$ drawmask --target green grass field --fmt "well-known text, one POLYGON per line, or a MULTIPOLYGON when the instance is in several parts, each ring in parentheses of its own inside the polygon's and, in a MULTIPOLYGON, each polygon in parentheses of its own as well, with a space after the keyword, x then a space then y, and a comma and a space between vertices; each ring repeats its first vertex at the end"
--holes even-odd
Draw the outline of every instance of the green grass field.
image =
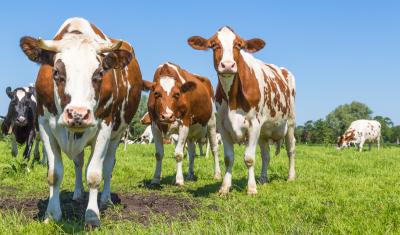
MULTIPOLYGON (((334 147, 312 146, 297 146, 297 179, 292 182, 286 182, 288 161, 284 150, 279 156, 271 158, 269 173, 270 182, 265 185, 258 185, 258 196, 246 196, 247 172, 242 158, 243 148, 237 146, 233 177, 233 189, 228 197, 220 197, 217 192, 221 183, 212 179, 212 160, 198 157, 195 162, 195 172, 198 178, 195 182, 186 182, 184 187, 173 186, 175 175, 175 161, 172 156, 173 146, 167 146, 164 162, 162 189, 150 189, 146 186, 151 179, 155 162, 153 145, 130 145, 125 153, 120 145, 112 182, 112 190, 122 198, 133 195, 147 201, 146 197, 158 197, 154 203, 174 204, 180 211, 165 213, 160 209, 163 205, 154 205, 142 219, 125 215, 124 200, 101 214, 102 227, 94 232, 101 234, 294 234, 382 234, 400 233, 400 148, 387 147, 378 152, 376 148, 359 153, 354 149, 349 149, 339 152, 334 147), (185 208, 180 202, 191 205, 185 208)), ((40 205, 33 204, 24 208, 25 201, 45 200, 48 196, 48 189, 45 166, 37 165, 28 173, 20 159, 12 159, 8 143, 0 141, 0 234, 43 234, 66 233, 84 233, 83 220, 63 215, 63 220, 57 223, 43 224, 35 211, 40 205)), ((72 161, 64 157, 65 174, 62 185, 63 197, 68 198, 72 197, 74 182, 74 173, 72 161)), ((261 160, 259 156, 256 160, 257 176, 260 172, 261 160)), ((220 152, 220 163, 224 170, 222 148, 220 152)), ((183 164, 187 173, 187 158, 183 164)))

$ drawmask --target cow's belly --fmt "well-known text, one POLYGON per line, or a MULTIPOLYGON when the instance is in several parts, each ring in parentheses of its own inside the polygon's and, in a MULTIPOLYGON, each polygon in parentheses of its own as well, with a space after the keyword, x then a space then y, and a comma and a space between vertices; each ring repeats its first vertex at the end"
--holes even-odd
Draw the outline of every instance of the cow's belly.
POLYGON ((282 139, 286 136, 287 132, 288 126, 287 120, 283 119, 281 120, 269 121, 265 121, 262 126, 261 129, 260 134, 260 138, 264 140, 268 140, 277 141, 282 139))
POLYGON ((206 136, 207 128, 206 126, 201 126, 203 125, 196 123, 198 124, 191 125, 189 128, 189 130, 187 139, 191 141, 196 141, 200 140, 206 136))

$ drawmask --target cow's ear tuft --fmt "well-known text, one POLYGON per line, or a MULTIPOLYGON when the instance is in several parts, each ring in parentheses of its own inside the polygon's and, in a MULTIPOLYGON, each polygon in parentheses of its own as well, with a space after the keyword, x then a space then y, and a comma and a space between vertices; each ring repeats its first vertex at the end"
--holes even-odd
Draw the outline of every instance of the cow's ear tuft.
POLYGON ((6 89, 6 93, 9 98, 12 99, 13 99, 14 95, 14 91, 13 93, 11 87, 7 87, 6 89))
POLYGON ((246 52, 252 53, 256 52, 260 50, 265 47, 265 43, 262 39, 254 38, 256 39, 251 39, 246 41, 245 44, 245 48, 244 48, 246 52))
POLYGON ((203 38, 204 37, 197 36, 193 36, 189 38, 187 42, 193 49, 200 50, 207 50, 209 48, 208 45, 208 40, 203 38))
POLYGON ((153 91, 154 89, 154 82, 151 82, 144 80, 142 82, 142 91, 148 92, 149 91, 153 91))
POLYGON ((196 83, 192 82, 193 81, 189 81, 185 83, 181 86, 181 89, 180 89, 182 93, 184 93, 195 90, 196 88, 196 83))

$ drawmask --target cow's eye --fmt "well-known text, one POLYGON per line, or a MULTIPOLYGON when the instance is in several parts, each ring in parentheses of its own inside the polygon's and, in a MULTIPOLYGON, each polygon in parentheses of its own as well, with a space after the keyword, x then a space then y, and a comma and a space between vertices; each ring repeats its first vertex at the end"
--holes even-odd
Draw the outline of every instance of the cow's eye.
POLYGON ((161 93, 160 93, 156 91, 154 93, 155 98, 160 98, 161 97, 161 93))
POLYGON ((180 94, 181 93, 178 92, 174 93, 173 98, 178 99, 179 99, 180 95, 180 94))

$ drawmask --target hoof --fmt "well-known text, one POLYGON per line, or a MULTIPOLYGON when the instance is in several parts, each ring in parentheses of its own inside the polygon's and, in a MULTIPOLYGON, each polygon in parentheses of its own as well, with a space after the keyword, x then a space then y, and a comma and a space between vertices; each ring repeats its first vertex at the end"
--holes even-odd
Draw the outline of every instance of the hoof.
POLYGON ((268 182, 268 178, 266 177, 260 177, 259 180, 259 184, 264 185, 262 184, 267 184, 268 182))
POLYGON ((221 196, 225 196, 229 194, 229 192, 230 188, 228 187, 221 187, 219 191, 219 195, 221 196))
POLYGON ((61 211, 59 214, 55 215, 53 213, 53 216, 50 212, 46 212, 45 218, 43 222, 46 224, 48 224, 52 221, 60 221, 62 216, 61 211))
POLYGON ((248 188, 247 191, 247 195, 256 195, 257 194, 257 190, 254 186, 253 188, 248 188))
POLYGON ((221 178, 221 173, 218 173, 214 174, 214 178, 213 176, 214 180, 220 180, 221 178))
POLYGON ((175 184, 177 186, 184 186, 184 181, 183 180, 181 181, 176 181, 175 184))
POLYGON ((146 186, 150 189, 162 189, 162 187, 160 183, 156 183, 152 182, 146 186))
POLYGON ((100 227, 100 221, 97 225, 97 223, 93 223, 85 222, 85 231, 93 231, 100 227))
POLYGON ((87 210, 85 216, 85 230, 90 231, 96 228, 100 227, 100 220, 98 216, 94 211, 90 210, 87 210))
POLYGON ((296 177, 294 176, 296 175, 289 175, 287 181, 294 181, 296 177))
POLYGON ((198 178, 193 174, 189 174, 186 179, 189 181, 194 181, 198 178))

